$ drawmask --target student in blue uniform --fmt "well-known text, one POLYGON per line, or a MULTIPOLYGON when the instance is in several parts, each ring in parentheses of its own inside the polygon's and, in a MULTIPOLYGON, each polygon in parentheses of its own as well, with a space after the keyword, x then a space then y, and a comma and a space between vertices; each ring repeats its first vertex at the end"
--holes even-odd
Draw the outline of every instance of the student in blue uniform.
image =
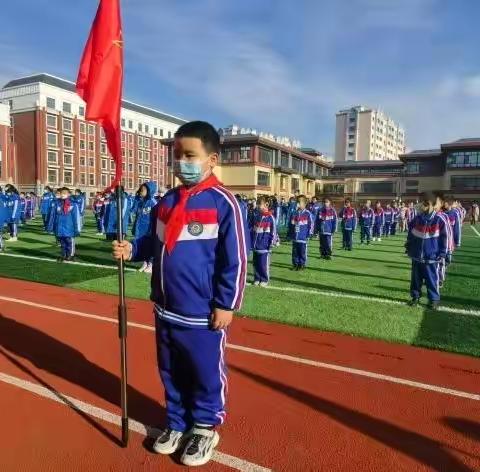
POLYGON ((317 199, 317 197, 313 196, 315 197, 312 197, 311 201, 307 207, 308 211, 311 213, 313 222, 314 222, 314 226, 313 229, 314 235, 316 235, 317 229, 315 223, 317 221, 318 213, 321 207, 317 199))
POLYGON ((254 280, 253 284, 263 287, 268 286, 270 275, 270 255, 275 239, 276 229, 275 220, 268 208, 267 198, 262 196, 257 199, 257 210, 253 224, 252 236, 251 237, 253 254, 254 280))
POLYGON ((281 225, 284 226, 288 226, 289 222, 288 221, 288 203, 284 200, 286 199, 282 197, 280 202, 281 214, 281 225))
POLYGON ((391 236, 395 236, 400 222, 401 215, 401 211, 396 201, 393 201, 392 206, 392 222, 390 228, 390 234, 391 236))
MULTIPOLYGON (((117 201, 115 195, 111 194, 109 200, 109 204, 106 206, 104 223, 105 227, 106 241, 113 241, 116 239, 117 227, 117 201)), ((129 220, 128 215, 130 211, 129 204, 129 200, 124 190, 121 186, 121 194, 123 197, 122 208, 123 222, 122 220, 123 225, 122 232, 125 239, 128 230, 129 220)))
POLYGON ((5 249, 5 245, 3 239, 3 231, 4 227, 7 222, 9 216, 8 199, 2 188, 0 188, 0 252, 3 252, 5 249))
POLYGON ((361 230, 361 244, 364 244, 365 240, 366 240, 368 246, 370 244, 372 237, 372 231, 374 223, 374 212, 371 206, 371 201, 367 199, 365 206, 361 209, 359 219, 361 230))
POLYGON ((172 454, 181 448, 181 463, 190 466, 204 465, 210 460, 220 438, 216 428, 226 420, 225 406, 227 383, 224 355, 227 333, 226 329, 233 319, 233 312, 241 306, 245 283, 247 255, 244 238, 243 218, 237 201, 233 195, 223 187, 213 173, 220 151, 220 138, 214 127, 204 122, 191 122, 180 127, 175 134, 174 151, 174 170, 182 185, 168 192, 152 213, 153 223, 151 233, 132 242, 114 243, 114 257, 141 261, 154 256, 151 299, 155 302, 156 333, 159 367, 166 394, 167 425, 153 445, 153 451, 162 454, 172 454))
POLYGON ((392 227, 394 220, 394 212, 392 207, 390 203, 387 203, 386 207, 384 210, 384 221, 383 232, 383 236, 387 238, 391 235, 392 227))
POLYGON ((71 196, 70 188, 64 187, 59 190, 60 197, 56 199, 50 214, 50 218, 48 224, 48 231, 54 234, 61 247, 60 257, 58 259, 59 262, 68 261, 73 261, 75 256, 75 238, 79 236, 81 231, 81 218, 79 206, 71 196))
POLYGON ((79 189, 77 188, 74 193, 74 197, 69 197, 75 202, 78 207, 80 215, 81 221, 81 228, 83 227, 84 217, 86 206, 86 194, 79 189))
POLYGON ((385 221, 384 211, 380 201, 377 201, 375 205, 374 213, 373 236, 373 241, 381 241, 381 238, 385 221))
POLYGON ((23 226, 26 222, 26 206, 27 202, 26 201, 26 197, 24 192, 20 192, 19 197, 19 224, 23 226))
POLYGON ((421 212, 414 217, 409 226, 407 241, 405 245, 407 254, 412 260, 411 287, 410 291, 411 297, 410 306, 417 306, 422 295, 422 287, 425 282, 429 302, 428 307, 432 309, 437 309, 440 301, 440 264, 446 259, 448 247, 448 229, 445 220, 434 210, 437 203, 437 195, 431 192, 422 194, 421 201, 421 212))
POLYGON ((103 210, 104 204, 104 198, 101 192, 97 192, 95 199, 92 206, 92 210, 95 218, 97 231, 96 235, 98 236, 104 234, 103 210))
MULTIPOLYGON (((143 184, 142 185, 139 190, 139 200, 136 204, 136 209, 132 231, 132 235, 137 239, 151 233, 152 220, 151 215, 152 209, 157 205, 157 201, 153 198, 157 190, 157 186, 156 182, 150 181, 143 184)), ((144 272, 150 274, 152 273, 152 268, 153 258, 143 261, 143 265, 139 270, 139 272, 144 272)))
POLYGON ((305 269, 308 255, 308 241, 313 235, 314 222, 311 213, 306 209, 307 203, 307 198, 303 195, 298 196, 298 208, 291 220, 289 228, 289 239, 292 240, 292 269, 297 271, 305 269))
POLYGON ((319 235, 320 243, 320 248, 321 258, 328 260, 330 260, 332 256, 333 242, 333 237, 337 229, 337 215, 335 209, 332 207, 330 198, 323 198, 323 205, 318 213, 316 223, 316 231, 319 235))
POLYGON ((9 184, 4 188, 6 188, 7 202, 8 213, 8 217, 7 221, 10 235, 10 238, 6 241, 10 242, 14 242, 18 241, 18 228, 20 220, 20 197, 17 189, 13 185, 9 184))
POLYGON ((40 200, 40 212, 42 217, 43 225, 46 231, 49 219, 49 213, 52 205, 52 201, 55 197, 55 196, 51 187, 46 186, 43 194, 40 200))
POLYGON ((353 233, 355 232, 357 224, 357 214, 355 209, 351 205, 351 201, 348 197, 344 202, 344 206, 340 212, 338 216, 341 221, 341 226, 343 238, 342 245, 343 249, 351 251, 353 247, 353 233))
POLYGON ((249 212, 247 199, 238 194, 235 196, 239 205, 242 214, 244 229, 245 227, 245 240, 247 249, 247 253, 250 253, 251 249, 251 230, 249 230, 248 219, 248 212, 249 212))

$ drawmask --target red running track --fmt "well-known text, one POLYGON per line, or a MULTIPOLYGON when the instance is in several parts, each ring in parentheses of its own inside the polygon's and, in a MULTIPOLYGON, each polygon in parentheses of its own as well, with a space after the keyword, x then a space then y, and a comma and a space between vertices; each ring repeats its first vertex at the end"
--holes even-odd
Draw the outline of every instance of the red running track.
MULTIPOLYGON (((232 347, 227 352, 230 375, 229 415, 221 433, 220 452, 275 471, 480 471, 480 397, 465 398, 349 373, 238 350, 232 347)), ((0 278, 0 376, 8 375, 72 397, 119 415, 118 341, 116 324, 21 303, 39 304, 115 319, 116 297, 0 278), (17 299, 5 302, 5 297, 17 299)), ((0 403, 2 418, 0 466, 2 471, 94 470, 98 471, 181 470, 173 459, 152 455, 144 446, 144 437, 134 432, 128 450, 119 448, 114 439, 119 433, 118 427, 76 411, 67 406, 5 382, 0 377, 0 403)), ((475 394, 480 384, 480 359, 262 322, 237 318, 229 334, 230 344, 343 366, 475 394)), ((144 424, 161 427, 163 418, 163 394, 156 366, 153 331, 130 326, 128 341, 129 353, 130 417, 144 424)), ((145 301, 129 300, 129 321, 152 327, 151 304, 145 301)), ((228 466, 213 461, 205 470, 230 470, 228 466)), ((256 470, 240 464, 239 470, 256 470)))

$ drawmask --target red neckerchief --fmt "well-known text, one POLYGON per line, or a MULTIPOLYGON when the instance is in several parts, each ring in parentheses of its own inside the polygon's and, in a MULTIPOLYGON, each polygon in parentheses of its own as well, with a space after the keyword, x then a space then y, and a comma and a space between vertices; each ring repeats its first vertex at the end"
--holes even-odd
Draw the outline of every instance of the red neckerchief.
POLYGON ((381 207, 379 208, 375 208, 375 213, 378 215, 382 213, 383 213, 383 208, 381 207))
POLYGON ((344 219, 347 219, 353 216, 353 208, 351 207, 345 207, 344 215, 344 219))
POLYGON ((68 198, 63 201, 63 209, 64 215, 68 214, 69 210, 71 206, 71 203, 69 198, 68 198))
POLYGON ((212 173, 208 178, 192 187, 180 186, 178 190, 179 200, 168 215, 165 228, 165 245, 168 253, 171 253, 174 248, 185 223, 186 207, 188 199, 193 195, 207 189, 220 185, 220 183, 216 176, 212 173))

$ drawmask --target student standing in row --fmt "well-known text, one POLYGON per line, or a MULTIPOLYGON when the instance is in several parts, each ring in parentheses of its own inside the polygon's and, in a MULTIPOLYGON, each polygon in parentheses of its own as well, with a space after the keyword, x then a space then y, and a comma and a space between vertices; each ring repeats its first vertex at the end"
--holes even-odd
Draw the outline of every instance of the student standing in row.
POLYGON ((351 200, 347 198, 344 203, 344 206, 340 212, 339 217, 341 221, 342 237, 342 247, 346 250, 351 251, 353 246, 353 233, 355 232, 357 224, 357 214, 355 209, 351 205, 351 200))
POLYGON ((360 217, 361 239, 361 245, 366 241, 368 246, 370 244, 372 237, 372 230, 374 223, 374 212, 371 206, 371 201, 367 200, 365 205, 362 209, 360 213, 360 217))
POLYGON ((293 270, 304 270, 306 266, 308 251, 308 240, 312 237, 314 224, 313 217, 309 210, 306 209, 307 203, 306 196, 302 195, 298 197, 298 209, 291 219, 288 236, 292 243, 292 262, 293 270))
POLYGON ((374 215, 373 232, 373 241, 381 241, 381 238, 385 221, 384 211, 381 205, 381 201, 377 201, 375 205, 374 215))
POLYGON ((40 211, 42 218, 44 229, 46 230, 48 225, 49 219, 49 213, 52 205, 52 201, 55 197, 55 196, 51 187, 46 186, 43 194, 40 200, 40 211))
POLYGON ((337 215, 335 210, 331 205, 331 200, 328 198, 323 198, 323 207, 319 210, 316 222, 316 232, 318 232, 320 241, 320 248, 321 258, 328 260, 331 260, 333 245, 333 235, 335 234, 337 227, 337 215))

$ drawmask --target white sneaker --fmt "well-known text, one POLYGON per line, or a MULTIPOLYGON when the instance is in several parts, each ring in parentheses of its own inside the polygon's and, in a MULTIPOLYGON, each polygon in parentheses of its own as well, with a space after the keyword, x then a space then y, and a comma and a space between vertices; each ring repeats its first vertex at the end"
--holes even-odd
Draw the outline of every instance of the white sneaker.
POLYGON ((13 242, 17 242, 18 240, 19 239, 15 236, 13 237, 11 237, 7 240, 5 241, 13 242))
POLYGON ((141 267, 142 268, 138 269, 138 272, 145 272, 148 266, 148 263, 145 261, 141 267))
POLYGON ((373 236, 372 240, 375 241, 378 239, 374 237, 373 236))
POLYGON ((383 240, 380 238, 378 238, 378 241, 381 242, 383 240))
POLYGON ((268 282, 261 282, 260 281, 259 286, 264 288, 268 286, 268 282))
POLYGON ((102 236, 104 233, 97 232, 96 235, 98 236, 102 236))
POLYGON ((259 286, 260 284, 260 282, 259 281, 255 281, 251 284, 254 286, 259 286))
POLYGON ((199 466, 207 464, 211 459, 215 448, 218 444, 220 439, 219 435, 216 431, 195 427, 189 434, 189 439, 186 445, 183 453, 181 459, 182 464, 189 466, 199 466))
POLYGON ((146 273, 151 274, 152 272, 152 264, 150 263, 148 263, 146 269, 145 267, 144 273, 146 273))
POLYGON ((162 431, 155 441, 152 447, 153 451, 159 454, 168 455, 172 454, 178 450, 182 443, 182 439, 184 435, 184 433, 170 429, 171 428, 167 428, 162 431))

